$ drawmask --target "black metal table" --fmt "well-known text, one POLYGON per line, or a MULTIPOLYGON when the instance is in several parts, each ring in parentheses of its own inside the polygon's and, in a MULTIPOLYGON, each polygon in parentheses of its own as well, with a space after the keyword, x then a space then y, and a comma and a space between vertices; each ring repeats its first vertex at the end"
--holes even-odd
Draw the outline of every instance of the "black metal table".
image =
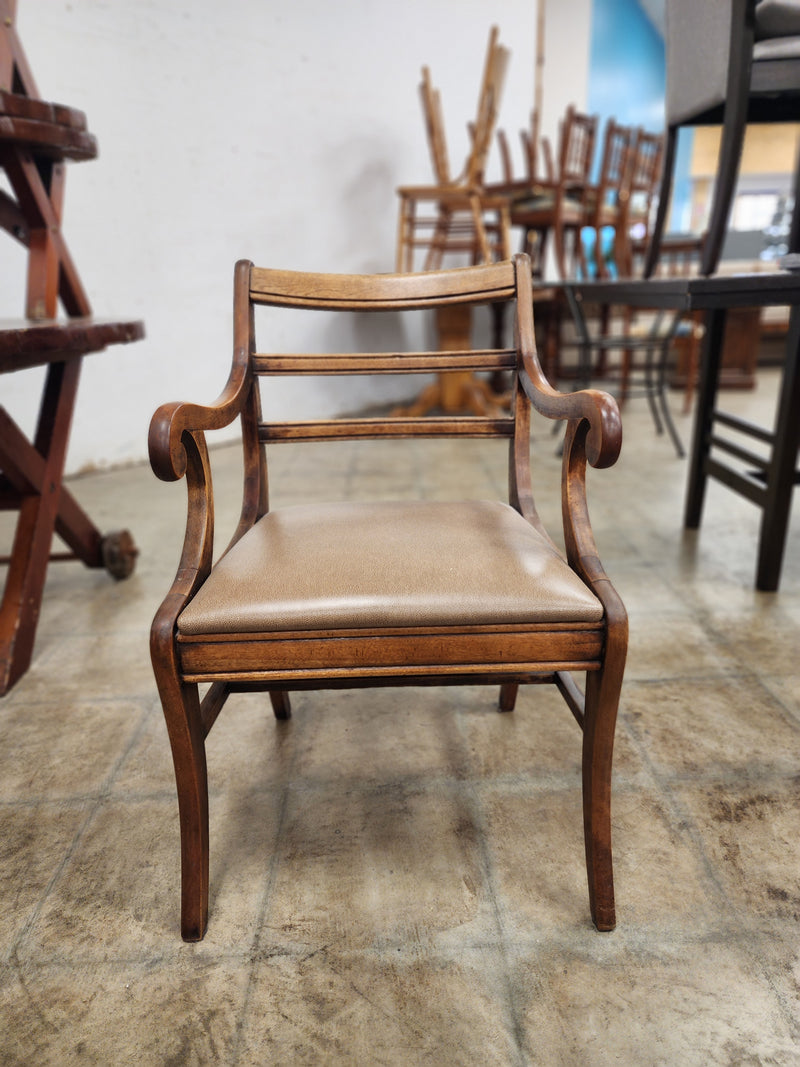
POLYGON ((690 457, 684 523, 687 528, 699 528, 707 478, 713 477, 762 508, 755 587, 762 591, 776 591, 779 585, 794 485, 798 482, 797 460, 800 432, 800 271, 780 271, 724 276, 561 282, 580 329, 587 330, 583 308, 588 305, 606 305, 687 313, 700 310, 706 313, 706 326, 701 356, 696 415, 690 457), (717 408, 717 399, 725 319, 729 308, 775 306, 790 305, 790 317, 782 379, 773 430, 763 428, 717 408), (768 456, 760 455, 721 435, 722 427, 768 446, 768 456), (737 469, 724 461, 720 454, 742 463, 746 469, 737 469))

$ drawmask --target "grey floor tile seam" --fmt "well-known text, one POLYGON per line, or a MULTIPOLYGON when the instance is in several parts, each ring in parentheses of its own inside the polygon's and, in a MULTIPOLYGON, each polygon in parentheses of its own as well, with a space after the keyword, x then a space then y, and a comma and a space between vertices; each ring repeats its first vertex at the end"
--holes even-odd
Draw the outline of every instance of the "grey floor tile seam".
POLYGON ((609 951, 609 946, 615 946, 617 956, 624 951, 641 960, 662 961, 666 947, 673 953, 684 952, 700 947, 739 945, 746 948, 752 937, 751 929, 742 927, 734 917, 713 925, 704 925, 701 933, 696 934, 683 923, 666 924, 658 920, 646 924, 639 922, 631 926, 621 919, 613 931, 598 932, 587 918, 586 923, 578 930, 571 926, 543 929, 533 934, 520 933, 514 940, 512 951, 519 955, 533 954, 562 956, 566 957, 578 955, 589 958, 609 951))
MULTIPOLYGON (((277 878, 280 861, 280 846, 285 828, 294 776, 293 771, 299 757, 299 746, 295 746, 293 754, 285 773, 279 811, 273 839, 273 846, 270 854, 253 932, 247 964, 248 972, 246 985, 236 1024, 229 1060, 229 1067, 237 1067, 242 1053, 245 1034, 257 979, 257 971, 260 963, 271 955, 271 950, 265 947, 263 941, 264 932, 268 917, 270 904, 277 878)), ((279 730, 292 723, 276 723, 279 730)))
MULTIPOLYGON (((81 705, 100 708, 105 705, 117 706, 121 703, 128 702, 143 710, 151 711, 156 707, 160 707, 155 694, 144 696, 140 690, 128 695, 120 695, 88 694, 84 691, 63 695, 57 688, 59 682, 55 678, 52 685, 58 693, 58 699, 62 705, 74 695, 79 696, 81 705)), ((5 709, 15 710, 20 707, 27 709, 45 708, 52 710, 54 705, 53 689, 45 690, 44 686, 38 696, 35 689, 23 678, 21 682, 0 700, 0 718, 5 709)), ((41 668, 41 659, 34 659, 33 668, 41 668)), ((59 642, 53 641, 53 647, 59 642)))
MULTIPOLYGON (((137 791, 133 789, 122 790, 114 789, 103 798, 104 803, 109 805, 126 804, 170 803, 174 805, 177 813, 177 797, 175 785, 161 789, 157 789, 137 791)), ((210 789, 209 795, 214 796, 210 789)))
POLYGON ((749 764, 746 777, 741 768, 735 767, 723 771, 712 768, 708 770, 682 773, 678 772, 658 772, 657 787, 667 795, 673 795, 676 791, 690 789, 705 790, 724 790, 740 793, 745 785, 748 790, 759 789, 765 792, 775 788, 780 788, 798 783, 798 771, 791 769, 782 770, 771 765, 761 766, 749 764))
MULTIPOLYGON (((535 772, 522 771, 507 775, 499 774, 473 781, 472 787, 482 799, 488 794, 509 799, 519 799, 551 796, 581 794, 581 773, 579 769, 575 773, 565 774, 561 777, 550 771, 546 777, 535 777, 535 772)), ((635 781, 628 781, 615 775, 612 793, 612 804, 615 796, 634 796, 641 793, 641 785, 635 781)))
POLYGON ((98 802, 102 804, 115 804, 119 802, 142 803, 154 801, 173 801, 177 804, 175 791, 166 789, 139 793, 132 791, 123 791, 103 793, 98 789, 80 793, 65 793, 61 795, 52 795, 45 797, 16 797, 0 799, 0 810, 23 810, 51 806, 59 808, 91 805, 98 802))
MULTIPOLYGON (((769 693, 770 697, 780 705, 787 717, 787 721, 792 720, 800 729, 800 704, 793 700, 789 702, 775 684, 776 675, 771 674, 764 676, 759 676, 759 680, 764 689, 769 693)), ((791 674, 776 676, 780 678, 798 678, 798 692, 800 692, 800 675, 791 674)))
MULTIPOLYGON (((365 777, 360 779, 327 777, 309 774, 298 775, 291 784, 293 788, 299 788, 336 795, 347 795, 357 788, 360 793, 381 795, 388 790, 395 789, 418 794, 431 793, 435 795, 459 794, 465 783, 465 777, 451 774, 406 772, 402 774, 386 774, 379 777, 365 777)), ((550 776, 522 786, 519 774, 507 775, 483 775, 475 784, 475 788, 494 788, 524 795, 532 787, 538 792, 563 792, 571 790, 576 784, 573 776, 554 782, 550 776)), ((266 784, 260 792, 274 791, 266 784)))
MULTIPOLYGON (((174 799, 175 795, 174 791, 167 788, 160 790, 155 789, 139 792, 134 789, 113 791, 117 775, 123 769, 125 762, 138 741, 146 725, 147 719, 152 712, 151 702, 138 700, 134 703, 141 705, 140 719, 130 743, 118 757, 122 762, 110 771, 106 779, 95 789, 86 791, 66 792, 59 794, 33 795, 28 793, 23 796, 0 797, 0 810, 7 808, 31 808, 49 804, 60 806, 91 804, 101 797, 106 801, 129 800, 135 802, 153 800, 174 799)), ((84 706, 89 705, 100 707, 104 704, 116 708, 121 701, 111 698, 99 698, 95 700, 83 701, 84 706)), ((27 706, 34 707, 39 706, 28 702, 27 706)), ((52 700, 47 702, 47 706, 52 706, 52 700)))
POLYGON ((9 958, 19 964, 24 945, 31 933, 51 893, 60 880, 94 819, 109 799, 112 784, 124 763, 139 740, 145 728, 150 711, 141 711, 139 722, 123 751, 118 755, 105 779, 96 792, 90 795, 86 816, 81 822, 65 852, 34 907, 23 924, 17 937, 10 948, 9 958))
MULTIPOLYGON (((511 963, 514 947, 505 923, 500 900, 495 858, 492 853, 487 827, 486 810, 474 778, 467 778, 464 783, 464 795, 470 805, 470 813, 477 829, 476 837, 487 891, 499 940, 498 949, 501 967, 500 979, 509 1028, 509 1035, 513 1040, 520 1067, 525 1067, 530 1061, 524 1010, 525 999, 517 989, 513 979, 511 963)), ((464 756, 469 767, 470 757, 463 712, 455 710, 455 721, 461 738, 464 756)))
MULTIPOLYGON (((701 629, 712 637, 714 641, 722 647, 730 647, 730 636, 721 623, 720 612, 713 612, 706 604, 697 604, 687 607, 687 613, 691 615, 701 629)), ((753 607, 749 613, 759 621, 768 621, 777 626, 781 622, 788 627, 794 628, 796 625, 790 617, 783 615, 781 607, 770 604, 769 609, 771 614, 757 612, 753 607)), ((758 669, 754 667, 750 669, 758 674, 758 669)), ((741 654, 736 651, 737 658, 741 654)))
MULTIPOLYGON (((714 897, 713 910, 729 916, 735 915, 737 909, 724 887, 716 866, 706 848, 697 823, 681 802, 674 787, 679 782, 675 775, 663 775, 651 758, 648 747, 638 736, 635 730, 627 728, 629 742, 637 749, 639 757, 648 768, 667 810, 674 821, 676 828, 687 835, 701 867, 707 885, 713 889, 714 897)), ((704 784, 704 778, 696 775, 680 780, 680 784, 704 784)), ((612 828, 613 826, 613 793, 612 795, 612 828)))
POLYGON ((4 810, 15 810, 20 811, 28 809, 52 808, 61 810, 72 807, 84 807, 95 800, 97 796, 97 790, 84 795, 74 797, 70 796, 60 797, 44 796, 0 799, 0 813, 4 810))
MULTIPOLYGON (((74 972, 84 973, 88 970, 116 974, 121 971, 139 969, 146 975, 161 965, 194 966, 200 967, 213 963, 221 963, 237 967, 248 967, 252 961, 252 953, 249 947, 236 951, 229 948, 221 950, 216 946, 206 952, 194 950, 198 947, 181 942, 176 932, 174 948, 168 947, 162 952, 95 956, 88 953, 76 953, 71 951, 68 956, 42 953, 32 956, 27 956, 19 962, 25 975, 47 974, 55 972, 69 974, 74 972)), ((13 973, 19 973, 18 966, 13 973)))
MULTIPOLYGON (((795 1041, 800 1043, 800 1024, 797 1013, 797 1006, 791 1003, 786 992, 777 985, 774 973, 766 966, 765 957, 755 949, 752 930, 748 927, 746 937, 732 939, 732 943, 737 947, 741 959, 745 960, 750 968, 761 976, 767 986, 789 1032, 795 1041)), ((800 1044, 797 1050, 797 1062, 800 1063, 800 1044)))
MULTIPOLYGON (((24 940, 28 935, 49 897, 61 874, 77 848, 84 829, 88 824, 89 815, 94 805, 90 802, 73 806, 79 810, 83 808, 85 813, 77 829, 46 884, 40 892, 38 900, 31 906, 26 918, 19 923, 16 937, 10 942, 6 951, 0 960, 0 977, 2 977, 2 968, 11 968, 15 973, 28 963, 20 959, 19 952, 24 940)), ((50 805, 57 810, 74 805, 62 805, 54 800, 50 805)), ((30 805, 35 808, 47 808, 48 804, 30 805)), ((19 810, 20 806, 8 806, 19 810)))
MULTIPOLYGON (((510 1035, 518 1046, 524 1035, 524 1026, 515 1008, 516 1002, 508 985, 508 978, 506 937, 500 917, 493 878, 486 864, 490 860, 485 845, 485 829, 482 808, 476 801, 476 795, 469 781, 447 775, 424 780, 429 788, 431 783, 444 784, 468 803, 470 814, 478 827, 477 837, 484 876, 484 883, 488 889, 498 937, 488 940, 484 938, 475 941, 475 952, 488 946, 497 954, 500 962, 499 972, 501 985, 505 984, 504 997, 510 1035)), ((237 1063, 244 1039, 257 966, 266 959, 281 956, 303 960, 331 952, 332 945, 317 946, 310 951, 287 950, 273 942, 263 942, 263 936, 268 918, 269 902, 279 866, 277 847, 273 852, 256 926, 258 933, 253 950, 253 961, 231 1061, 232 1066, 237 1063)), ((276 833, 276 845, 279 841, 285 821, 290 791, 298 784, 289 771, 276 833)), ((407 948, 407 940, 381 942, 381 958, 392 960, 399 948, 407 948)), ((425 957, 450 962, 453 958, 452 952, 444 952, 434 944, 426 946, 425 957)), ((373 946, 366 949, 337 949, 335 954, 357 959, 365 954, 373 955, 377 949, 373 946)), ((384 776, 374 785, 383 791, 395 781, 384 776)), ((527 1061, 521 1051, 518 1063, 522 1065, 527 1061)), ((406 782, 409 776, 397 776, 397 781, 406 782)), ((463 733, 459 730, 459 737, 463 750, 463 733)), ((461 760, 467 758, 466 750, 461 752, 461 760)), ((460 941, 459 952, 466 946, 460 941)), ((298 783, 305 787, 305 780, 298 783)))
POLYGON ((623 680, 621 707, 624 703, 626 692, 632 687, 661 687, 673 684, 689 683, 702 685, 715 684, 746 683, 760 681, 759 676, 749 669, 743 669, 732 672, 724 669, 703 670, 696 673, 666 674, 655 677, 642 675, 630 674, 623 680))

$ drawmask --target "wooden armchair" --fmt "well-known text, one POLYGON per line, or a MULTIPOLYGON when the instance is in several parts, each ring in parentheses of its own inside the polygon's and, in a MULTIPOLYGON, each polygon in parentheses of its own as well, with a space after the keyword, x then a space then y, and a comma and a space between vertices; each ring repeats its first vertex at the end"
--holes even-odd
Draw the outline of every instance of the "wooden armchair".
POLYGON ((184 548, 174 583, 155 618, 151 636, 152 660, 172 747, 179 803, 182 853, 182 936, 201 940, 207 924, 209 852, 205 739, 229 694, 244 690, 267 690, 277 718, 290 718, 289 690, 388 685, 491 683, 500 685, 500 710, 512 711, 519 683, 554 682, 583 730, 584 826, 591 912, 598 930, 611 930, 615 922, 610 835, 610 795, 613 736, 627 643, 626 613, 599 561, 586 509, 585 463, 603 468, 615 463, 622 439, 615 400, 598 391, 555 392, 542 375, 534 346, 530 262, 520 255, 514 261, 417 275, 322 275, 260 269, 243 260, 235 269, 233 364, 227 386, 213 405, 170 403, 155 413, 150 430, 150 458, 155 473, 165 481, 187 477, 189 506, 184 548), (265 445, 297 441, 440 437, 504 438, 510 451, 508 501, 322 501, 269 510, 265 445), (361 418, 263 423, 258 378, 271 375, 417 373, 464 368, 513 371, 516 384, 511 414, 503 417, 361 418), (507 301, 516 312, 514 348, 486 351, 335 354, 267 354, 254 335, 255 305, 375 313, 507 301), (546 533, 535 510, 529 464, 531 406, 548 418, 567 420, 562 479, 564 556, 546 533), (206 432, 226 426, 241 418, 245 475, 241 517, 230 544, 214 565, 214 510, 206 432), (569 672, 586 673, 585 698, 569 672), (198 685, 210 685, 201 701, 198 685))

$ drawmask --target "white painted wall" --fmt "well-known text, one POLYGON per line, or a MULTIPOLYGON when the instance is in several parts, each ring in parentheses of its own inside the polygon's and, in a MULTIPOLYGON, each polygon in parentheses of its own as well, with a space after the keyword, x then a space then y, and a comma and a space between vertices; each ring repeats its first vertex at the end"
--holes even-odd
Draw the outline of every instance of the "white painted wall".
MULTIPOLYGON (((326 0, 136 0, 19 0, 18 29, 42 97, 84 109, 101 148, 98 160, 69 166, 64 232, 97 315, 144 319, 147 340, 86 359, 68 460, 68 471, 143 459, 150 416, 159 403, 172 399, 213 400, 223 385, 230 359, 232 268, 244 256, 262 266, 365 272, 393 270, 398 184, 428 181, 431 172, 417 92, 420 68, 427 63, 442 94, 451 160, 457 168, 466 154, 466 122, 474 112, 489 27, 495 21, 512 52, 500 122, 512 133, 526 123, 533 96, 536 15, 534 0, 347 0, 337 3, 326 0)), ((591 0, 549 0, 543 128, 552 134, 567 102, 585 105, 591 0)), ((314 384, 280 380, 271 385, 270 406, 301 415, 352 409, 369 398, 364 393, 332 394, 326 379, 314 384)), ((25 263, 22 250, 2 234, 0 264, 0 318, 23 312, 25 263)), ((35 417, 40 371, 3 377, 3 405, 28 429, 35 417)), ((394 396, 408 395, 410 378, 380 384, 394 396)), ((309 336, 287 337, 287 346, 302 348, 309 336)))

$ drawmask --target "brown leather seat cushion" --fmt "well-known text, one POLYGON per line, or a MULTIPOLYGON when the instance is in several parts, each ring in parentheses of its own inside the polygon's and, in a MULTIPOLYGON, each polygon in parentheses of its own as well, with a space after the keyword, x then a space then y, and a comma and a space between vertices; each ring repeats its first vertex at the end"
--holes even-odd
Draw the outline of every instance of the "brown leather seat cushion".
POLYGON ((603 615, 601 604, 547 541, 509 505, 489 501, 446 502, 346 502, 283 508, 267 514, 224 556, 177 622, 181 633, 188 635, 309 629, 546 622, 598 622, 603 615))

